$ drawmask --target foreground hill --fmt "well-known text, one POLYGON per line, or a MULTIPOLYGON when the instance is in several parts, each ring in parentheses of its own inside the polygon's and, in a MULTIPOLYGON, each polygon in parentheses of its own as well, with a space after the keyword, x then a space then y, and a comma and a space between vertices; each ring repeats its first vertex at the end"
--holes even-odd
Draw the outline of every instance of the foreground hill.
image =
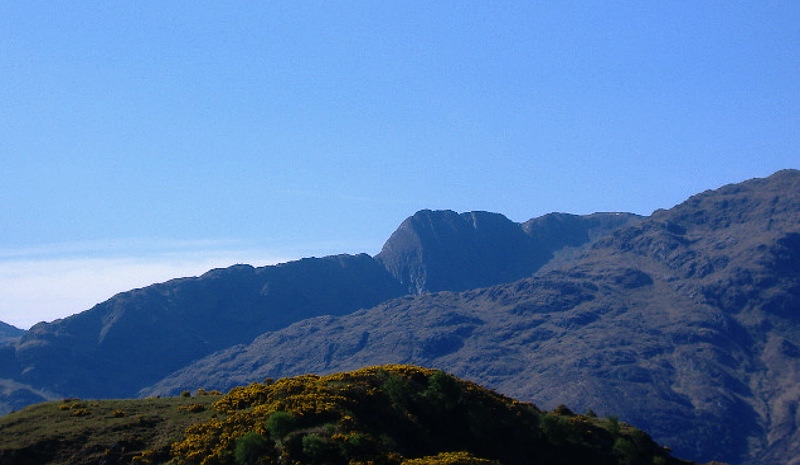
POLYGON ((324 373, 383 363, 409 363, 441 368, 509 395, 551 408, 562 402, 577 410, 593 408, 644 428, 680 455, 702 461, 719 459, 738 464, 800 464, 800 178, 800 171, 782 171, 772 176, 698 194, 679 205, 601 238, 580 258, 521 281, 458 293, 446 292, 403 297, 348 316, 315 318, 257 338, 252 344, 232 347, 179 371, 145 393, 174 392, 187 386, 227 387, 259 379, 311 372, 324 373))
POLYGON ((230 394, 120 401, 91 401, 69 400, 38 405, 0 419, 0 462, 6 465, 28 464, 163 463, 209 465, 271 463, 423 465, 432 464, 475 465, 584 464, 607 465, 668 465, 689 464, 674 458, 642 431, 611 418, 600 419, 591 413, 579 416, 562 407, 549 413, 438 371, 395 364, 326 376, 307 375, 233 389, 230 394))
POLYGON ((292 323, 320 315, 342 315, 373 306, 411 291, 452 286, 455 290, 476 284, 494 284, 527 276, 548 262, 586 247, 592 241, 615 228, 638 219, 634 214, 598 214, 585 217, 557 213, 519 225, 500 215, 480 212, 459 215, 449 211, 421 211, 405 222, 389 240, 376 259, 365 254, 310 258, 278 265, 256 268, 245 265, 213 270, 197 278, 183 278, 121 293, 87 311, 62 320, 39 324, 0 347, 0 414, 35 402, 62 397, 129 397, 199 358, 237 344, 248 343, 264 332, 282 329, 292 323), (404 270, 412 270, 413 283, 407 282, 404 270))

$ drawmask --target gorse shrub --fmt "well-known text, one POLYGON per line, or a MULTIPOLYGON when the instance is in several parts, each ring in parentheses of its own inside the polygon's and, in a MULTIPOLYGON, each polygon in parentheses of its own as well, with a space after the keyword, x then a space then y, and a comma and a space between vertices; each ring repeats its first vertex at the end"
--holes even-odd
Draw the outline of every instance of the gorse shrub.
POLYGON ((672 465, 679 463, 672 460, 646 436, 621 423, 574 414, 564 407, 562 414, 543 412, 531 404, 519 402, 440 371, 401 365, 391 365, 323 376, 308 375, 280 379, 269 385, 257 383, 232 390, 214 403, 215 416, 186 430, 184 439, 172 445, 173 462, 177 465, 289 464, 294 465, 481 465, 500 464, 507 465, 591 463, 597 465, 647 464, 672 465))
POLYGON ((402 465, 500 465, 499 462, 477 457, 467 452, 450 452, 440 453, 434 456, 429 456, 402 461, 402 465))

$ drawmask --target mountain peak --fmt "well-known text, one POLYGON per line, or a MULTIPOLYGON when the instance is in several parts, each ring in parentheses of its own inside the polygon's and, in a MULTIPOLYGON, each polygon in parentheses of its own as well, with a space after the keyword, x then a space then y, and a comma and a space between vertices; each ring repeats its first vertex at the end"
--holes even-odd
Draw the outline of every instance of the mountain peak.
POLYGON ((447 290, 458 291, 516 280, 533 274, 563 249, 583 247, 596 238, 636 219, 635 215, 615 213, 600 213, 588 216, 583 216, 554 213, 530 220, 523 224, 513 222, 501 214, 479 211, 468 212, 459 214, 450 210, 433 211, 421 210, 404 221, 385 243, 381 251, 375 258, 412 294, 447 290))

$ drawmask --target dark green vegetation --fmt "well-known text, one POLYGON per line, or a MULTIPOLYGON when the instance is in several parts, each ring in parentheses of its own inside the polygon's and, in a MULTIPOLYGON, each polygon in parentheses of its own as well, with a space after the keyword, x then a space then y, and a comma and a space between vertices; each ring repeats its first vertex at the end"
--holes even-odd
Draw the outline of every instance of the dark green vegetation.
POLYGON ((85 401, 70 400, 40 404, 0 418, 0 463, 7 465, 29 464, 160 463, 208 465, 237 464, 352 464, 419 465, 432 464, 517 465, 540 464, 647 465, 688 464, 670 456, 667 450, 653 442, 647 434, 615 419, 575 414, 563 407, 547 413, 528 403, 522 403, 440 371, 400 365, 390 365, 325 376, 306 375, 236 388, 225 396, 211 395, 180 396, 162 399, 85 401))
POLYGON ((0 463, 5 465, 20 464, 64 464, 77 465, 87 464, 148 463, 134 458, 144 456, 157 463, 169 460, 171 444, 183 437, 184 431, 190 425, 210 419, 213 414, 212 404, 222 396, 203 393, 189 397, 153 398, 135 400, 88 400, 69 399, 38 404, 0 418, 0 463))
MULTIPOLYGON (((0 343, 0 391, 6 410, 47 398, 175 394, 199 385, 223 390, 257 380, 311 373, 324 374, 391 362, 438 368, 551 410, 562 402, 581 412, 589 408, 645 429, 680 456, 702 461, 721 459, 738 465, 764 463, 790 465, 800 452, 800 171, 788 171, 699 194, 675 207, 644 218, 622 214, 575 215, 551 214, 520 224, 491 213, 419 212, 402 224, 377 256, 335 256, 261 268, 237 266, 121 294, 82 314, 34 328, 15 342, 0 343)), ((313 435, 307 447, 316 447, 313 435)))

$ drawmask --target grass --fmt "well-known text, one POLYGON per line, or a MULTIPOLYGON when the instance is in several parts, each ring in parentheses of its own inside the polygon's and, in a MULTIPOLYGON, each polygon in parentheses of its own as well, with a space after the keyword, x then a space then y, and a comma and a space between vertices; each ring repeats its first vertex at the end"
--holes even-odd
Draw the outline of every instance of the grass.
POLYGON ((69 399, 34 405, 0 418, 0 463, 32 463, 69 464, 149 462, 158 463, 168 460, 170 444, 180 439, 188 426, 207 421, 215 414, 211 404, 221 395, 197 395, 177 397, 124 400, 87 400, 69 399))

